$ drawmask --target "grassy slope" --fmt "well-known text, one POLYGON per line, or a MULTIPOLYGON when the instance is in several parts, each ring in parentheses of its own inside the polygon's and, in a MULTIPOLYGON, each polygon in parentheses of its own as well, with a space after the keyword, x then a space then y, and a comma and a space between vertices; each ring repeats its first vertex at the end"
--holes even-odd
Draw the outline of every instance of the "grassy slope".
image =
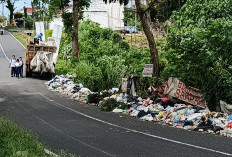
MULTIPOLYGON (((14 32, 13 34, 16 39, 18 39, 25 47, 28 38, 33 39, 33 36, 36 34, 32 34, 32 36, 27 35, 26 33, 14 32)), ((46 40, 47 42, 47 38, 52 36, 52 30, 46 30, 45 33, 46 40)))
POLYGON ((18 39, 25 47, 26 45, 26 43, 28 38, 32 38, 32 37, 24 33, 16 32, 13 33, 13 34, 17 40, 18 39))
MULTIPOLYGON (((140 49, 145 49, 149 48, 149 47, 146 36, 144 35, 138 34, 140 35, 136 34, 129 34, 125 35, 121 35, 124 37, 124 41, 125 41, 132 47, 134 47, 140 49)), ((155 40, 156 42, 161 40, 165 40, 165 38, 163 37, 155 37, 155 40)))
POLYGON ((38 157, 38 156, 45 157, 50 157, 50 155, 45 154, 44 150, 44 146, 41 144, 36 140, 28 133, 20 128, 18 126, 7 120, 0 118, 0 156, 3 157, 19 157, 23 156, 38 157))

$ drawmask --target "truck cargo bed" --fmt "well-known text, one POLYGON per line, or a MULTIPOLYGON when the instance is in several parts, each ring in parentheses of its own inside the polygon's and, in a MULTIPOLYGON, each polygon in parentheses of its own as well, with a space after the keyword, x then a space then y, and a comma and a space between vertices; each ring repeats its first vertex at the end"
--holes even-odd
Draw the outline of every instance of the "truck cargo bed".
POLYGON ((42 51, 56 53, 56 46, 49 46, 43 45, 39 45, 29 44, 29 42, 26 46, 25 52, 25 56, 26 74, 27 77, 32 75, 32 70, 31 72, 30 65, 31 61, 37 53, 38 51, 42 51))

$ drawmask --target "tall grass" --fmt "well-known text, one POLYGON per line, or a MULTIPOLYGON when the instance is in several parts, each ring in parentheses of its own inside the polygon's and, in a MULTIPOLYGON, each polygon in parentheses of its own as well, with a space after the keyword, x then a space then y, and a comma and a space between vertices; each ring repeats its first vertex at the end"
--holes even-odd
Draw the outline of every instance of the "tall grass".
POLYGON ((0 156, 3 157, 40 157, 51 157, 51 155, 47 155, 44 151, 44 146, 41 144, 36 140, 28 133, 11 122, 5 119, 0 118, 0 156))

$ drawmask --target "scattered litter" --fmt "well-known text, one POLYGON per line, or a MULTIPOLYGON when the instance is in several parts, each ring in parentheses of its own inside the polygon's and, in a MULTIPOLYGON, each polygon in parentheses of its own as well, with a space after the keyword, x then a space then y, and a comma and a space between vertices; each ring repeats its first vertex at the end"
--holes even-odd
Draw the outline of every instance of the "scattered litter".
POLYGON ((65 95, 68 95, 71 99, 86 103, 88 100, 88 95, 92 93, 88 88, 84 88, 82 84, 77 84, 72 81, 72 75, 67 75, 69 74, 65 75, 56 76, 51 80, 45 83, 45 84, 49 86, 47 87, 51 90, 59 92, 65 95))
MULTIPOLYGON (((86 103, 98 105, 103 108, 102 104, 109 106, 104 106, 105 111, 111 111, 117 113, 127 114, 132 117, 136 117, 143 121, 152 121, 159 124, 183 129, 188 130, 210 133, 215 134, 220 134, 227 137, 232 137, 232 114, 228 115, 228 112, 220 113, 222 112, 210 112, 203 100, 199 104, 189 103, 183 104, 174 103, 171 98, 165 97, 161 97, 157 99, 148 98, 144 99, 140 97, 131 95, 126 95, 129 93, 119 93, 120 90, 117 88, 111 88, 113 89, 103 91, 99 93, 95 93, 86 88, 81 84, 77 84, 72 81, 73 75, 64 75, 56 76, 51 80, 45 83, 50 90, 56 91, 69 96, 71 99, 86 103), (109 101, 108 104, 104 103, 105 101, 109 101)), ((230 106, 227 105, 228 111, 230 106)), ((199 97, 199 92, 197 96, 199 97)))

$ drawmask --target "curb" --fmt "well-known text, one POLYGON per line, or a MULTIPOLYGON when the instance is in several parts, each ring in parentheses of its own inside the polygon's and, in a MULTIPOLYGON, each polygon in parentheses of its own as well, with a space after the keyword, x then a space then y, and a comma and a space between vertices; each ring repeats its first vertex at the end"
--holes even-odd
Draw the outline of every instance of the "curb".
POLYGON ((51 155, 55 157, 58 157, 58 155, 52 152, 47 149, 44 149, 45 153, 49 155, 51 155))

